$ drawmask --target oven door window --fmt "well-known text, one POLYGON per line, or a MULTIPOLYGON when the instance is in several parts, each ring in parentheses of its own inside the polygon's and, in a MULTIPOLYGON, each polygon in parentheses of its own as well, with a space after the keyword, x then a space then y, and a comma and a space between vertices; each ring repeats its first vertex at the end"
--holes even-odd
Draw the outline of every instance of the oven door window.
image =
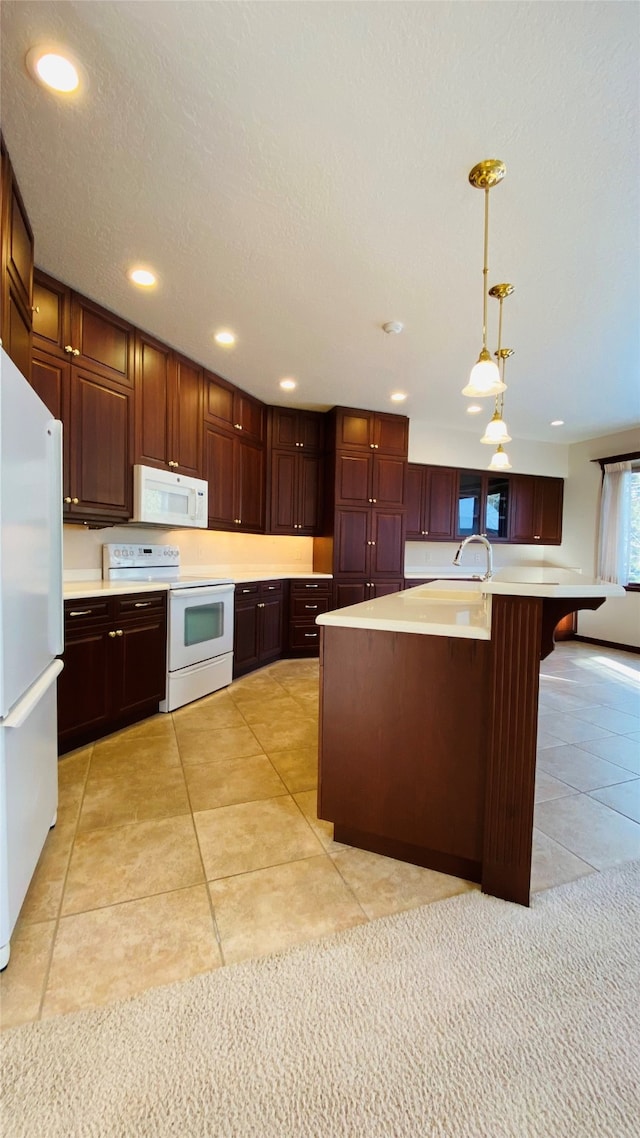
POLYGON ((224 635, 224 605, 222 601, 214 601, 209 603, 196 605, 189 605, 184 612, 184 645, 187 647, 217 640, 224 635))

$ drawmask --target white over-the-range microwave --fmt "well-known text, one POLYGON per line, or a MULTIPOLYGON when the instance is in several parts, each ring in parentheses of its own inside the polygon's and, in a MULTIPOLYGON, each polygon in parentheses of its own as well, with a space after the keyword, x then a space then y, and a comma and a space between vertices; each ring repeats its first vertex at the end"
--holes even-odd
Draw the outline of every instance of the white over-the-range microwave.
POLYGON ((142 465, 134 465, 134 512, 131 522, 164 526, 169 528, 181 526, 188 527, 207 528, 208 518, 208 485, 206 481, 142 465))

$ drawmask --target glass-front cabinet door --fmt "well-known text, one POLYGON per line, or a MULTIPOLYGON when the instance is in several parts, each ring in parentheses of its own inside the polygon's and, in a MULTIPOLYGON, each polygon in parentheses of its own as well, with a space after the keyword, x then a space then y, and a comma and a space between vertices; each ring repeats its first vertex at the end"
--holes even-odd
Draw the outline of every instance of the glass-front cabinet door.
POLYGON ((480 472, 460 471, 456 523, 456 536, 462 538, 475 534, 484 534, 491 540, 508 539, 508 520, 509 486, 508 478, 500 475, 494 476, 480 472))

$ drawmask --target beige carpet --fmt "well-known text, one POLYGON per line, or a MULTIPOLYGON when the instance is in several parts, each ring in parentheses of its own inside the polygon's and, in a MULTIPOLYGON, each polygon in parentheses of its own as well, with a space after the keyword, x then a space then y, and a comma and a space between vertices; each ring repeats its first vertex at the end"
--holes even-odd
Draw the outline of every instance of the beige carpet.
POLYGON ((472 893, 381 920, 276 956, 231 967, 100 1010, 74 1014, 15 1029, 2 1036, 3 1130, 4 1138, 124 1138, 177 1136, 188 1138, 428 1138, 636 1138, 640 1132, 640 862, 586 878, 536 897, 530 911, 472 893))

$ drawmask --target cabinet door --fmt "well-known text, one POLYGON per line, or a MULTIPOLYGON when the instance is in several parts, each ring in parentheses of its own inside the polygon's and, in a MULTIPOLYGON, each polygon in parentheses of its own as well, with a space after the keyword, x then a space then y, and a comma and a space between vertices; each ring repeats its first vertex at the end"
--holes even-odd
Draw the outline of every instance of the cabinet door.
POLYGON ((537 525, 536 492, 536 480, 534 476, 516 475, 511 477, 511 501, 510 538, 513 543, 533 543, 537 525))
POLYGON ((33 300, 34 306, 33 323, 34 348, 39 347, 53 354, 63 355, 66 347, 70 347, 70 291, 67 287, 36 268, 34 275, 33 300))
POLYGON ((336 456, 336 475, 335 498, 336 504, 345 505, 368 505, 372 497, 371 483, 371 473, 373 458, 369 453, 351 453, 339 452, 336 456))
POLYGON ((379 506, 404 506, 406 463, 404 459, 384 456, 376 453, 373 459, 372 470, 372 501, 379 506))
POLYGON ((208 483, 208 520, 209 528, 236 528, 236 516, 234 500, 234 439, 228 435, 205 425, 204 438, 204 476, 208 483))
POLYGON ((431 540, 453 540, 455 535, 455 510, 458 472, 454 469, 435 467, 426 467, 424 530, 431 540))
POLYGON ((403 578, 404 566, 404 529, 405 523, 403 511, 394 512, 373 510, 371 515, 370 540, 370 576, 375 577, 397 578, 400 582, 403 578))
POLYGON ((143 334, 137 334, 136 339, 135 388, 135 462, 165 469, 171 456, 170 451, 169 424, 169 407, 171 376, 173 368, 172 353, 167 346, 143 334))
POLYGON ((373 430, 372 423, 373 413, 369 411, 346 408, 337 408, 336 413, 336 431, 335 444, 336 450, 368 451, 373 448, 373 430))
POLYGON ((264 661, 281 656, 283 643, 283 603, 282 596, 270 598, 266 597, 259 602, 259 652, 260 660, 264 661))
POLYGON ((264 442, 265 434, 265 404, 240 390, 236 388, 234 404, 234 428, 242 430, 243 438, 249 438, 257 441, 264 442))
POLYGON ((71 343, 74 349, 79 351, 81 358, 77 361, 85 368, 127 386, 133 386, 134 328, 130 324, 76 293, 71 293, 71 343))
POLYGON ((373 438, 370 440, 379 454, 394 455, 406 459, 408 448, 408 429, 409 421, 406 417, 390 414, 376 413, 373 417, 373 438))
POLYGON ((321 449, 323 421, 324 417, 321 413, 307 412, 302 412, 289 408, 272 407, 271 412, 271 445, 276 448, 284 448, 301 449, 317 451, 321 449))
POLYGON ((202 453, 203 417, 202 410, 203 376, 202 369, 189 361, 178 356, 174 357, 173 378, 170 395, 170 460, 178 464, 179 471, 193 477, 202 478, 202 453))
POLYGON ((406 471, 405 490, 406 520, 406 540, 421 540, 425 535, 425 504, 424 497, 427 468, 419 464, 408 463, 406 471))
POLYGON ((510 481, 509 476, 495 476, 487 475, 484 480, 485 487, 484 502, 484 523, 482 531, 491 540, 505 540, 508 536, 510 481))
POLYGON ((376 598, 398 592, 402 590, 404 584, 403 580, 395 579, 396 580, 376 581, 371 583, 369 591, 370 597, 376 598))
POLYGON ((298 480, 298 454, 294 451, 272 451, 271 459, 270 533, 296 534, 298 506, 297 484, 298 480))
POLYGON ((61 359, 34 347, 32 363, 31 385, 45 404, 54 417, 65 422, 65 396, 68 391, 70 374, 70 363, 65 359, 61 359))
POLYGON ((9 281, 7 293, 6 322, 3 332, 3 343, 6 351, 21 373, 29 380, 31 376, 32 344, 31 322, 30 315, 18 299, 14 283, 9 281))
POLYGON ((234 421, 234 386, 210 372, 204 372, 204 417, 206 422, 232 430, 234 421))
POLYGON ((236 483, 238 488, 237 499, 237 528, 250 532, 264 532, 265 524, 265 497, 264 452, 263 447, 242 438, 234 440, 235 446, 235 459, 236 483))
POLYGON ((316 454, 304 452, 297 455, 298 479, 298 534, 312 535, 318 532, 321 526, 321 498, 320 494, 322 463, 322 459, 316 454))
POLYGON ((540 500, 539 515, 540 526, 539 531, 541 542, 548 544, 561 544, 562 538, 563 493, 564 487, 563 479, 558 478, 551 478, 541 477, 537 479, 540 500))
POLYGON ((475 472, 465 471, 460 471, 457 501, 456 536, 461 538, 481 532, 482 501, 483 491, 482 475, 475 472))
POLYGON ((166 674, 166 623, 163 616, 130 624, 122 622, 117 631, 120 635, 110 641, 113 658, 112 696, 114 717, 128 718, 144 710, 146 706, 158 704, 165 696, 166 674))
POLYGON ((131 439, 131 392, 102 380, 97 376, 80 368, 72 367, 70 385, 69 443, 70 465, 70 493, 79 501, 67 504, 69 517, 114 518, 128 519, 131 515, 132 495, 130 449, 131 439))
POLYGON ((337 577, 352 575, 366 579, 369 574, 370 554, 369 519, 370 509, 345 509, 336 511, 334 526, 334 570, 337 577))
POLYGON ((335 580, 333 587, 333 608, 338 609, 362 602, 368 598, 368 584, 364 581, 343 581, 335 580))
POLYGON ((64 668, 58 679, 57 697, 58 711, 58 731, 61 752, 73 745, 74 738, 84 732, 95 738, 105 732, 110 712, 109 657, 108 649, 110 645, 106 629, 71 631, 65 626, 64 668))
POLYGON ((235 610, 234 633, 234 650, 233 673, 235 677, 256 667, 259 661, 259 645, 258 618, 257 595, 253 599, 241 602, 236 601, 235 610))

